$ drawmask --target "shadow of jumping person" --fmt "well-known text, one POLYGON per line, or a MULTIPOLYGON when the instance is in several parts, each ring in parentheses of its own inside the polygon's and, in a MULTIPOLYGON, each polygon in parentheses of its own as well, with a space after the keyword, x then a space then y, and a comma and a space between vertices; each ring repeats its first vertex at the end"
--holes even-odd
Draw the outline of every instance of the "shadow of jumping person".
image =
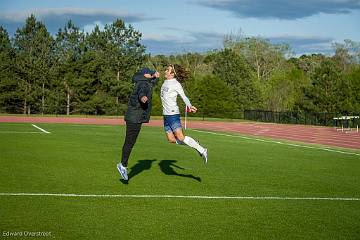
POLYGON ((128 175, 128 182, 122 179, 119 180, 125 184, 129 184, 128 183, 129 180, 139 174, 143 171, 148 170, 151 168, 152 163, 156 161, 155 159, 153 160, 140 160, 134 165, 130 168, 130 171, 128 175))
POLYGON ((157 165, 159 165, 162 172, 167 175, 173 175, 183 177, 191 178, 199 182, 201 182, 201 178, 200 177, 196 177, 190 174, 182 174, 178 173, 173 169, 176 168, 183 170, 185 169, 181 167, 176 165, 175 163, 178 161, 174 160, 161 160, 159 164, 157 165))

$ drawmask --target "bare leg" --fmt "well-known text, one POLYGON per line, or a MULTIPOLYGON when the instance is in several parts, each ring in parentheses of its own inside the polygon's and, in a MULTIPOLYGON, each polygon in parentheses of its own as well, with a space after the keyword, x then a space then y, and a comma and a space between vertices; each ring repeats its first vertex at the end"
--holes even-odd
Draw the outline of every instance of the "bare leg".
POLYGON ((176 139, 174 134, 171 132, 166 132, 166 136, 169 143, 176 143, 176 139))
POLYGON ((185 143, 187 145, 195 149, 201 154, 203 154, 205 152, 205 148, 204 148, 196 141, 192 138, 188 136, 184 136, 182 129, 178 129, 175 131, 175 135, 178 140, 185 143))

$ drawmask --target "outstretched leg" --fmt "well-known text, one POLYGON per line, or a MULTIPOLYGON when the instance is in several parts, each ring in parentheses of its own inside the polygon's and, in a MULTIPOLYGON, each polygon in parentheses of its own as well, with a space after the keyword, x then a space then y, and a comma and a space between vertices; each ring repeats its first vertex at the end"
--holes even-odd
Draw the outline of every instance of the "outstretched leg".
POLYGON ((175 131, 175 135, 178 140, 195 149, 202 155, 205 153, 206 149, 203 147, 196 141, 192 138, 188 136, 184 136, 182 129, 178 129, 175 131))

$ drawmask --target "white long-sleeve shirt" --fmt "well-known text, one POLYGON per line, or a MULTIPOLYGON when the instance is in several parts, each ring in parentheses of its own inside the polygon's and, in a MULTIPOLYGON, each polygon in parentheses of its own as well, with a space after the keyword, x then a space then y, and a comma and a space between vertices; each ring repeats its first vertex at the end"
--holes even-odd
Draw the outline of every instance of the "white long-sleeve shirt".
POLYGON ((180 114, 178 105, 177 104, 177 95, 180 95, 187 107, 191 107, 192 106, 189 100, 186 96, 182 87, 180 83, 174 78, 174 79, 165 80, 161 88, 161 98, 163 110, 163 115, 171 115, 180 114))

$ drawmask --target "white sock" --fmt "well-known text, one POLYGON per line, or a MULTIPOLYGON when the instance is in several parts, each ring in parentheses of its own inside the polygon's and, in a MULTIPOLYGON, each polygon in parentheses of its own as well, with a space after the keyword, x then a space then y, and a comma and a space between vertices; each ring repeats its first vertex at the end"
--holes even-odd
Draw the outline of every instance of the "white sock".
POLYGON ((185 144, 191 147, 196 149, 200 154, 204 153, 205 149, 197 142, 192 138, 187 136, 186 135, 183 141, 185 144))

